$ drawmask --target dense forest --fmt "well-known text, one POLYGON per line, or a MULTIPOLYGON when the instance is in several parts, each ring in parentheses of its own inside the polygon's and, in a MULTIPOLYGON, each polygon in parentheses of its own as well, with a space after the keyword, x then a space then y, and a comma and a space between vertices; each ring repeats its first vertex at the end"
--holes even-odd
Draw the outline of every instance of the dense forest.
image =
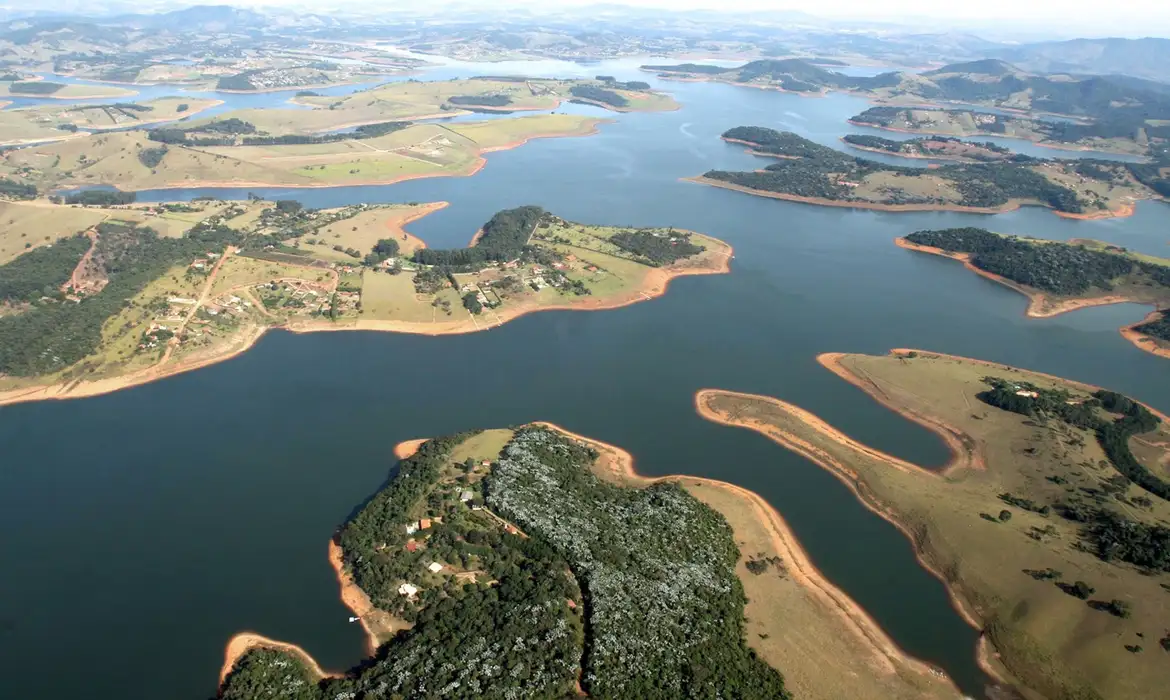
POLYGON ((35 185, 26 183, 21 183, 5 177, 0 177, 0 197, 7 197, 15 199, 32 199, 36 197, 37 193, 35 185))
POLYGON ((46 81, 24 81, 10 83, 9 92, 13 94, 38 95, 49 95, 59 91, 64 88, 64 84, 46 81))
POLYGON ((110 189, 87 189, 68 194, 64 200, 66 204, 75 204, 106 207, 129 204, 135 202, 137 197, 136 193, 110 189))
POLYGON ((1156 430, 1161 420, 1141 404, 1117 393, 1104 390, 1097 391, 1088 398, 1075 397, 1065 390, 1044 389, 1027 383, 1013 382, 988 376, 984 381, 992 388, 977 395, 979 399, 994 407, 1035 418, 1057 419, 1079 428, 1095 431, 1098 441, 1112 465, 1126 478, 1152 494, 1170 501, 1170 484, 1151 472, 1134 457, 1128 442, 1130 437, 1156 430), (1114 420, 1102 415, 1097 409, 1121 416, 1114 420))
POLYGON ((947 165, 927 171, 909 167, 889 165, 851 156, 810 141, 790 132, 782 132, 760 127, 738 127, 725 132, 723 137, 748 142, 762 151, 783 158, 761 171, 736 172, 712 170, 704 174, 704 178, 722 181, 750 189, 796 196, 839 201, 873 201, 856 198, 853 188, 870 174, 883 173, 912 177, 942 178, 961 195, 957 202, 935 196, 912 195, 903 189, 887 188, 881 204, 955 204, 961 206, 985 208, 1003 206, 1016 199, 1039 201, 1058 211, 1076 213, 1084 211, 1084 204, 1071 189, 1052 181, 1024 164, 1009 162, 947 165))
POLYGON ((625 97, 614 91, 590 85, 575 85, 570 90, 570 94, 576 98, 602 103, 617 108, 623 108, 629 105, 629 101, 625 97))
POLYGON ((937 248, 947 252, 971 254, 970 263, 978 268, 1032 288, 1063 296, 1082 296, 1094 290, 1111 291, 1120 280, 1165 287, 1170 291, 1170 268, 1137 260, 1120 253, 1089 249, 1083 246, 1054 241, 1035 241, 996 234, 980 228, 968 227, 952 229, 919 231, 907 235, 904 239, 914 244, 937 248))
POLYGON ((511 97, 505 94, 494 94, 490 95, 462 95, 449 97, 447 101, 451 104, 461 106, 503 107, 513 103, 511 97))
POLYGON ((843 141, 856 147, 879 150, 901 155, 929 157, 941 157, 946 156, 945 144, 960 144, 979 148, 975 151, 967 150, 962 154, 963 158, 988 162, 996 162, 1009 158, 1017 162, 1026 162, 1034 159, 1020 154, 1014 154, 1008 149, 989 142, 965 142, 958 138, 939 136, 914 138, 900 141, 871 135, 848 134, 843 137, 843 141))
POLYGON ((705 250, 703 246, 690 242, 690 233, 674 232, 658 234, 645 230, 625 230, 612 235, 609 240, 623 250, 635 256, 638 261, 651 266, 669 265, 679 260, 697 255, 705 250))
POLYGON ((414 260, 421 264, 461 267, 481 265, 487 262, 507 261, 519 257, 537 226, 548 215, 541 207, 525 206, 498 212, 482 227, 482 234, 474 247, 455 249, 434 249, 424 248, 415 252, 414 260))
POLYGON ((0 318, 0 373, 15 376, 33 376, 49 374, 75 365, 100 347, 102 325, 114 316, 144 287, 171 267, 189 261, 193 256, 211 250, 221 250, 226 244, 239 242, 239 233, 224 226, 203 224, 195 226, 183 238, 163 238, 149 228, 107 222, 98 225, 98 239, 93 258, 110 281, 101 291, 78 302, 45 301, 20 314, 0 318))
POLYGON ((1170 341, 1170 312, 1164 311, 1160 311, 1153 320, 1145 322, 1134 327, 1137 332, 1156 338, 1163 340, 1170 341))
POLYGON ((214 146, 293 145, 315 144, 376 138, 404 129, 412 125, 411 121, 392 121, 361 125, 349 131, 313 135, 295 134, 273 135, 254 135, 257 129, 250 123, 233 117, 203 125, 184 128, 170 126, 148 130, 148 138, 166 144, 210 147, 214 146), (220 135, 204 136, 208 133, 220 135))
POLYGON ((503 527, 487 511, 474 509, 457 497, 465 476, 449 482, 450 475, 480 468, 474 461, 452 465, 451 453, 470 433, 427 441, 415 455, 400 462, 388 485, 372 498, 338 534, 347 567, 376 604, 406 616, 415 624, 384 645, 374 658, 342 677, 313 684, 300 661, 278 651, 254 650, 238 660, 220 693, 227 700, 277 696, 305 700, 442 697, 447 698, 571 697, 578 681, 590 696, 601 698, 788 698, 781 675, 756 658, 743 642, 743 591, 733 570, 738 554, 729 529, 721 517, 673 484, 633 490, 602 482, 590 472, 595 452, 543 427, 519 430, 476 488, 491 510, 518 523, 523 535, 503 527), (419 581, 428 562, 448 562, 460 568, 484 571, 483 583, 451 576, 428 579, 414 597, 398 594, 402 581, 419 581), (429 528, 415 535, 406 528, 423 513, 432 519, 429 528))
POLYGON ((90 239, 81 233, 61 240, 53 244, 40 247, 29 251, 0 267, 0 303, 35 302, 43 296, 61 298, 60 287, 70 279, 72 273, 91 244, 90 239))
POLYGON ((216 89, 221 90, 250 91, 258 89, 250 80, 250 76, 259 71, 247 71, 238 74, 220 77, 217 82, 216 89))

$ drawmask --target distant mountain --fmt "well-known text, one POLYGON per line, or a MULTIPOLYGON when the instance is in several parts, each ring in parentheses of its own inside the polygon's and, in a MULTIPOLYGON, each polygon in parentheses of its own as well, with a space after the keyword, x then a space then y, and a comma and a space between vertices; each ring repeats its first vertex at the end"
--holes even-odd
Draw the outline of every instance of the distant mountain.
POLYGON ((1077 39, 1066 41, 1036 43, 987 51, 986 55, 997 57, 1034 72, 1064 73, 1119 74, 1166 82, 1170 82, 1170 39, 1156 38, 1130 39, 1106 38, 1102 39, 1077 39))
POLYGON ((982 75, 1000 77, 1010 75, 1016 75, 1024 73, 1020 69, 1013 65, 1004 61, 995 59, 985 59, 974 61, 947 65, 935 70, 922 73, 922 75, 930 77, 951 74, 982 75))
POLYGON ((158 30, 166 30, 178 32, 193 31, 256 30, 268 25, 268 17, 257 12, 225 5, 197 5, 178 10, 156 14, 136 14, 113 17, 103 21, 103 24, 121 25, 158 30))

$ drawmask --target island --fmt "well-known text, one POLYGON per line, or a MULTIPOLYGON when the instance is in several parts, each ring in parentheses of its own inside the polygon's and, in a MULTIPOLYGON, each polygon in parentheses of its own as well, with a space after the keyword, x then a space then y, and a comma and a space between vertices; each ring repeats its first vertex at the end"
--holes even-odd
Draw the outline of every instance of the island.
POLYGON ((901 132, 958 137, 993 136, 1025 140, 1047 147, 1072 150, 1087 150, 1144 156, 1152 147, 1164 146, 1170 138, 1170 126, 1158 123, 1088 122, 1031 118, 1009 114, 998 114, 969 110, 880 106, 871 108, 851 118, 850 124, 901 132))
POLYGON ((270 327, 296 331, 375 330, 436 335, 490 330, 529 312, 610 309, 659 297, 678 276, 728 273, 732 247, 714 238, 680 229, 603 226, 572 223, 532 205, 501 211, 485 223, 469 248, 436 250, 402 230, 404 225, 445 207, 446 203, 353 206, 313 211, 292 200, 231 202, 212 200, 144 206, 117 201, 118 192, 88 191, 61 205, 42 201, 10 204, 15 229, 1 235, 0 332, 0 404, 105 393, 223 360, 247 349, 270 327), (27 232, 51 223, 59 236, 25 244, 27 232))
POLYGON ((689 180, 762 196, 820 205, 893 211, 953 211, 977 213, 1000 213, 1027 205, 1047 207, 1065 218, 1091 219, 1132 215, 1135 200, 1165 196, 1170 190, 1169 168, 1158 165, 1095 161, 1091 162, 1036 159, 1018 155, 1001 161, 951 164, 928 168, 900 166, 855 157, 788 132, 753 126, 740 126, 723 133, 723 140, 749 146, 752 153, 778 160, 761 170, 742 172, 713 170, 689 180))
POLYGON ((1118 393, 1000 364, 916 350, 896 350, 887 357, 831 353, 817 357, 820 363, 882 404, 934 432, 952 449, 952 459, 941 469, 927 469, 859 443, 815 415, 779 399, 706 389, 695 396, 698 413, 711 421, 758 432, 824 468, 850 487, 866 506, 901 529, 913 543, 923 564, 947 585, 960 612, 983 633, 982 661, 988 670, 1039 697, 1145 699, 1150 687, 1163 687, 1170 679, 1164 653, 1170 646, 1170 609, 1162 603, 1170 589, 1170 480, 1166 466, 1170 434, 1165 417, 1118 393))
POLYGON ((1170 329, 1164 309, 1170 307, 1170 260, 1136 254, 1120 247, 1085 239, 1063 242, 997 234, 980 228, 968 227, 940 230, 917 231, 895 241, 900 247, 959 260, 970 270, 1020 292, 1030 299, 1026 315, 1033 318, 1048 317, 1085 307, 1128 302, 1154 305, 1159 308, 1145 320, 1122 329, 1122 335, 1142 349, 1163 357, 1170 357, 1170 329))
POLYGON ((360 597, 358 616, 369 634, 372 658, 345 673, 324 672, 299 648, 249 633, 228 643, 219 696, 225 700, 242 700, 273 693, 296 700, 375 692, 410 697, 429 691, 448 697, 515 697, 562 697, 582 694, 606 698, 755 697, 843 696, 861 698, 946 698, 957 694, 944 676, 901 654, 859 610, 812 567, 778 515, 756 495, 725 483, 683 476, 648 479, 636 475, 630 454, 542 422, 505 430, 474 431, 401 445, 390 481, 338 530, 329 547, 348 604, 360 597))

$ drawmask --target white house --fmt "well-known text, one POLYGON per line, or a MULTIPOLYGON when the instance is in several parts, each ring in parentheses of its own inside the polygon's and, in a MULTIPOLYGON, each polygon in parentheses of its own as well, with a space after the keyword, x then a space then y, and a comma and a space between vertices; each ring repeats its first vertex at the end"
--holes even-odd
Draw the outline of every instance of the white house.
POLYGON ((436 562, 433 562, 427 566, 427 569, 433 573, 437 573, 443 570, 444 566, 436 562))
POLYGON ((398 593, 409 598, 414 598, 418 592, 418 588, 410 583, 402 583, 398 589, 398 593))
POLYGON ((419 528, 418 521, 405 525, 405 530, 408 535, 411 535, 417 532, 419 528))

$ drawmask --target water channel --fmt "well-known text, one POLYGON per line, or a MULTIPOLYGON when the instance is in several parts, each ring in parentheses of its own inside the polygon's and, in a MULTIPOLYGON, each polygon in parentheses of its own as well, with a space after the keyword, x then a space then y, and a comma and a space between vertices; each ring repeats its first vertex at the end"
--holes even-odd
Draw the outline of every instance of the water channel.
MULTIPOLYGON (((981 698, 985 678, 975 663, 976 633, 954 613, 942 585, 918 565, 906 537, 861 506, 846 488, 819 467, 752 433, 707 423, 694 413, 692 398, 698 388, 717 387, 777 396, 809 409, 863 442, 930 467, 948 457, 936 436, 884 409, 816 364, 817 352, 883 352, 893 347, 915 347, 987 359, 1108 386, 1170 411, 1169 365, 1123 341, 1116 329, 1145 314, 1138 305, 1103 306, 1045 320, 1024 319, 1025 298, 943 260, 897 249, 892 239, 921 228, 973 225, 1052 239, 1094 238, 1165 256, 1169 206, 1145 201, 1130 219, 1073 222, 1034 207, 992 217, 944 213, 895 214, 825 208, 766 199, 679 181, 708 169, 757 167, 760 161, 717 137, 739 123, 787 128, 834 147, 866 101, 842 94, 819 99, 705 83, 663 83, 685 106, 674 113, 617 115, 593 137, 543 140, 488 156, 488 165, 475 177, 419 180, 386 187, 249 190, 268 198, 295 198, 314 208, 354 202, 450 201, 451 206, 409 226, 432 246, 462 245, 498 209, 535 203, 569 219, 608 224, 671 225, 719 236, 737 249, 731 275, 678 279, 660 299, 608 312, 538 312, 484 333, 442 338, 355 331, 301 335, 272 331, 246 354, 208 368, 98 398, 0 407, 0 670, 13 697, 202 700, 213 695, 224 643, 236 632, 249 630, 302 645, 328 669, 345 669, 363 656, 363 635, 348 619, 325 555, 328 538, 359 503, 382 484, 393 464, 392 446, 409 438, 544 419, 630 450, 646 475, 682 473, 724 479, 758 492, 784 515, 820 570, 864 607, 904 650, 945 669, 968 695, 981 698)), ((523 64, 533 74, 605 73, 634 78, 636 61, 591 66, 523 64)), ((248 189, 140 192, 141 200, 246 196, 248 189)), ((436 68, 433 77, 486 73, 484 66, 436 68)))

